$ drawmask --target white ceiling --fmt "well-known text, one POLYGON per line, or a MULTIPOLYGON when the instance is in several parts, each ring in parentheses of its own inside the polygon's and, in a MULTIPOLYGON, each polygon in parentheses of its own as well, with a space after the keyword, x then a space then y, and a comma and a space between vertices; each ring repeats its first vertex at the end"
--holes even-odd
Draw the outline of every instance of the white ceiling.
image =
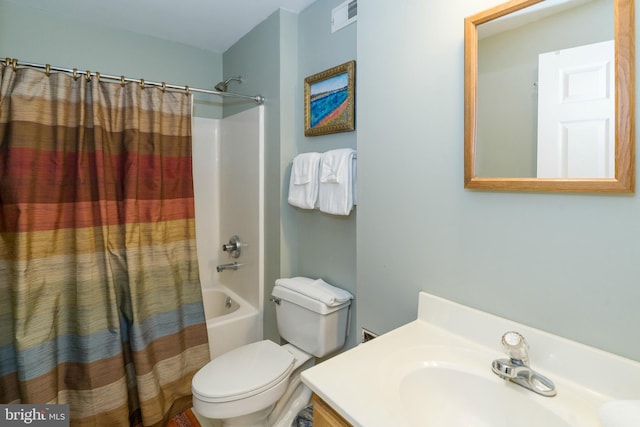
POLYGON ((83 21, 90 24, 131 31, 164 39, 183 43, 219 53, 223 53, 242 37, 279 8, 298 13, 316 0, 133 0, 9 0, 22 6, 33 7, 57 16, 83 21))

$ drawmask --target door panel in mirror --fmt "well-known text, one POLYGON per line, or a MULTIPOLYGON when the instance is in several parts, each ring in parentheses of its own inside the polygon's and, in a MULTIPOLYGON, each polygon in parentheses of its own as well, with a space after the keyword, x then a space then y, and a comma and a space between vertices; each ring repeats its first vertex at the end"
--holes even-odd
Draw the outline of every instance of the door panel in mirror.
POLYGON ((610 40, 541 54, 539 58, 538 87, 537 178, 613 178, 615 174, 615 132, 614 41, 610 40))

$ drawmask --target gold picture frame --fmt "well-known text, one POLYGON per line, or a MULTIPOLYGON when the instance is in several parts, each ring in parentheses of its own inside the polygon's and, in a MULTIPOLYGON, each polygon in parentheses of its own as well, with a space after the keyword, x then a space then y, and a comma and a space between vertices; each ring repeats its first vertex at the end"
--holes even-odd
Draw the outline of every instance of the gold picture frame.
POLYGON ((307 77, 304 81, 304 119, 305 123, 304 128, 305 136, 314 136, 355 130, 355 61, 353 60, 307 77))

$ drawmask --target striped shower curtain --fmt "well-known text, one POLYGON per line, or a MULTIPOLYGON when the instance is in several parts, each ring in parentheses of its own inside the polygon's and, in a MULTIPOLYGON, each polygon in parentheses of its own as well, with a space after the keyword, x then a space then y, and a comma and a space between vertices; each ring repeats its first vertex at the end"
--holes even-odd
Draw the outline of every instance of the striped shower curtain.
POLYGON ((191 153, 190 95, 130 83, 123 85, 59 73, 49 74, 33 69, 16 69, 0 65, 0 271, 0 403, 69 403, 72 426, 164 425, 167 419, 190 405, 192 376, 209 358, 196 254, 191 153))

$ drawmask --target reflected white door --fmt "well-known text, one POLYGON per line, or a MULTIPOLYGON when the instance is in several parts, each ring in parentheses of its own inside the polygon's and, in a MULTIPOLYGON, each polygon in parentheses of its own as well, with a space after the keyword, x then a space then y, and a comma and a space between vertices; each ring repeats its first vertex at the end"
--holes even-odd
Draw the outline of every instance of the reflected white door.
POLYGON ((537 177, 542 178, 611 178, 615 176, 615 135, 614 40, 541 54, 539 56, 538 85, 538 130, 537 153, 537 177))

